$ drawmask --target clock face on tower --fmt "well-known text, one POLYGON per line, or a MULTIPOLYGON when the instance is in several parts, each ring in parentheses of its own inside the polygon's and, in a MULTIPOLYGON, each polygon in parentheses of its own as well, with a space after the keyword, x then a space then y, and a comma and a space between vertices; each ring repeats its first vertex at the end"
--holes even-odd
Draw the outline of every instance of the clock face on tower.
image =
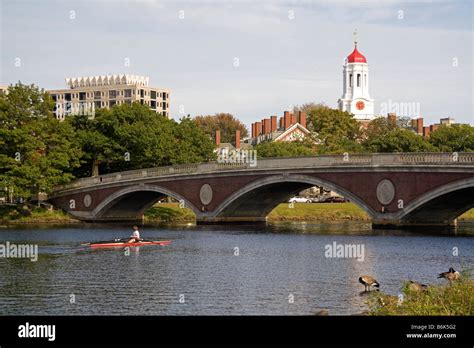
POLYGON ((363 110, 365 107, 365 105, 363 101, 358 101, 356 104, 356 108, 359 110, 363 110))

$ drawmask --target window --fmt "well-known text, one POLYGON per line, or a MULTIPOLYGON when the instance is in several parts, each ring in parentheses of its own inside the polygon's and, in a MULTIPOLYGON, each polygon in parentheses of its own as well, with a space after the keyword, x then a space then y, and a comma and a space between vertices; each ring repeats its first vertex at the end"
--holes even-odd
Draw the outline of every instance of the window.
POLYGON ((99 101, 94 101, 94 105, 95 109, 100 109, 101 107, 101 102, 99 101))
POLYGON ((124 100, 125 104, 131 105, 131 100, 125 100, 125 102, 124 100))
POLYGON ((167 93, 163 92, 163 100, 166 100, 168 96, 167 93))
POLYGON ((167 103, 163 103, 163 110, 166 110, 167 106, 168 106, 167 103))
POLYGON ((124 97, 129 98, 132 96, 132 92, 131 89, 127 89, 125 90, 124 91, 124 97))
POLYGON ((115 90, 109 90, 109 98, 116 98, 117 91, 115 90))
POLYGON ((360 87, 360 82, 361 74, 357 74, 357 87, 360 87))
POLYGON ((65 93, 65 100, 67 101, 71 101, 71 93, 65 93))
POLYGON ((140 103, 143 104, 144 104, 144 100, 142 99, 140 99, 140 103))
POLYGON ((51 96, 54 101, 56 102, 57 100, 57 95, 56 94, 52 94, 51 96))
POLYGON ((116 105, 116 101, 115 100, 111 100, 110 102, 109 100, 109 106, 111 107, 115 105, 116 105))
POLYGON ((352 74, 349 74, 349 87, 352 87, 352 74))
POLYGON ((95 91, 94 94, 94 99, 100 99, 101 97, 101 92, 99 91, 95 91))
POLYGON ((84 101, 86 98, 86 93, 84 92, 80 92, 79 95, 79 99, 80 101, 84 101))
POLYGON ((143 98, 144 96, 144 90, 142 89, 140 89, 140 97, 143 98))
POLYGON ((151 99, 156 99, 156 93, 157 95, 156 91, 151 91, 151 99))
POLYGON ((156 101, 152 100, 150 101, 150 105, 152 109, 156 109, 156 101))

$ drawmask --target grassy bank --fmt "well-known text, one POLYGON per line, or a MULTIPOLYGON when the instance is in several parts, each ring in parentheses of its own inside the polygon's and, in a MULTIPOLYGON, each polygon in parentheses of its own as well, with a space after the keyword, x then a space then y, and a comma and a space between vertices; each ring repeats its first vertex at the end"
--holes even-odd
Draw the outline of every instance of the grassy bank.
POLYGON ((369 217, 365 212, 353 203, 295 203, 292 205, 286 203, 278 205, 269 215, 267 220, 271 221, 339 221, 343 220, 368 221, 369 217))
POLYGON ((474 209, 471 209, 459 217, 459 220, 466 221, 474 221, 474 209))
POLYGON ((370 308, 369 315, 412 315, 416 316, 429 315, 463 315, 470 316, 474 315, 474 280, 467 278, 455 281, 452 285, 446 284, 429 286, 426 290, 418 292, 411 290, 406 284, 403 293, 403 301, 399 302, 397 296, 383 294, 382 292, 374 292, 371 296, 368 302, 370 308))
POLYGON ((171 222, 175 223, 194 222, 195 220, 195 215, 190 209, 186 208, 180 208, 178 203, 162 203, 160 204, 156 204, 152 207, 144 214, 144 218, 145 222, 152 222, 159 223, 164 222, 168 223, 171 222))
POLYGON ((27 206, 0 205, 0 223, 11 224, 26 224, 30 223, 32 224, 69 223, 78 223, 80 222, 69 215, 61 210, 46 210, 48 209, 32 206, 27 206))

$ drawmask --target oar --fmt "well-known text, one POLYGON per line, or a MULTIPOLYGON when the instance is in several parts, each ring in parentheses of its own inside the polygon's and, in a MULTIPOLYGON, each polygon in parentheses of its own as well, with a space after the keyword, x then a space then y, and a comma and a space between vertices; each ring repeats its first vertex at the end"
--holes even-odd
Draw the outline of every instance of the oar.
POLYGON ((92 244, 102 244, 107 243, 120 242, 130 240, 127 238, 121 238, 123 239, 118 239, 103 241, 99 241, 84 243, 80 244, 83 246, 88 246, 92 244))

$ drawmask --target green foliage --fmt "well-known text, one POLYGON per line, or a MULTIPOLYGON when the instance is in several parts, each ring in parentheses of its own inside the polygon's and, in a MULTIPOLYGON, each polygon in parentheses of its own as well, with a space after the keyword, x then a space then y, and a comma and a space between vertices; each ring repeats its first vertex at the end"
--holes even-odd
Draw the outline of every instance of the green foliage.
POLYGON ((48 210, 42 207, 32 206, 6 205, 0 205, 0 220, 9 223, 66 223, 79 222, 61 210, 48 210))
POLYGON ((295 141, 293 142, 264 142, 260 143, 254 147, 254 151, 256 149, 258 158, 273 157, 289 157, 308 156, 312 156, 316 154, 315 150, 311 148, 311 145, 306 142, 295 141))
POLYGON ((34 86, 27 86, 20 83, 9 88, 9 93, 0 97, 0 187, 7 187, 15 197, 21 197, 27 199, 32 195, 39 192, 50 192, 55 185, 67 183, 73 179, 72 170, 79 166, 79 159, 82 153, 78 146, 73 130, 70 126, 55 119, 51 111, 54 104, 48 94, 34 86))
POLYGON ((307 104, 303 106, 307 113, 307 123, 308 129, 314 133, 319 143, 318 154, 329 153, 360 152, 363 150, 359 143, 361 136, 360 124, 354 119, 352 114, 335 109, 332 109, 322 104, 316 105, 307 104))
POLYGON ((389 153, 398 152, 432 152, 437 150, 429 141, 410 130, 402 128, 394 128, 371 134, 364 140, 363 144, 367 151, 376 153, 391 152, 389 153))
POLYGON ((214 115, 196 116, 194 120, 198 126, 200 128, 209 136, 215 141, 215 131, 220 129, 221 133, 221 142, 226 143, 230 143, 235 145, 235 134, 236 130, 240 130, 240 134, 242 138, 248 136, 248 132, 246 127, 239 119, 235 118, 232 114, 226 113, 218 113, 214 115))
POLYGON ((424 291, 418 292, 410 290, 405 283, 403 291, 404 299, 399 305, 397 297, 379 292, 373 292, 368 302, 371 315, 414 315, 418 316, 449 315, 474 315, 474 281, 468 277, 464 271, 460 281, 454 281, 451 285, 447 284, 430 286, 424 291))
POLYGON ((188 116, 181 119, 179 124, 175 124, 173 135, 174 133, 175 144, 174 148, 175 150, 175 154, 172 160, 171 164, 176 164, 195 163, 213 160, 217 157, 214 152, 214 143, 204 131, 188 116))
POLYGON ((73 116, 66 118, 76 130, 82 148, 85 154, 82 160, 84 164, 76 174, 83 176, 98 175, 99 171, 103 173, 187 163, 193 163, 207 161, 214 158, 214 145, 210 138, 188 117, 181 119, 180 124, 164 116, 158 115, 146 106, 138 103, 134 103, 130 105, 124 104, 108 109, 99 109, 93 119, 89 119, 85 116, 73 116))
POLYGON ((451 125, 450 126, 444 125, 440 126, 436 131, 430 133, 429 142, 440 151, 445 152, 470 152, 474 151, 474 127, 469 125, 459 125, 451 125))

